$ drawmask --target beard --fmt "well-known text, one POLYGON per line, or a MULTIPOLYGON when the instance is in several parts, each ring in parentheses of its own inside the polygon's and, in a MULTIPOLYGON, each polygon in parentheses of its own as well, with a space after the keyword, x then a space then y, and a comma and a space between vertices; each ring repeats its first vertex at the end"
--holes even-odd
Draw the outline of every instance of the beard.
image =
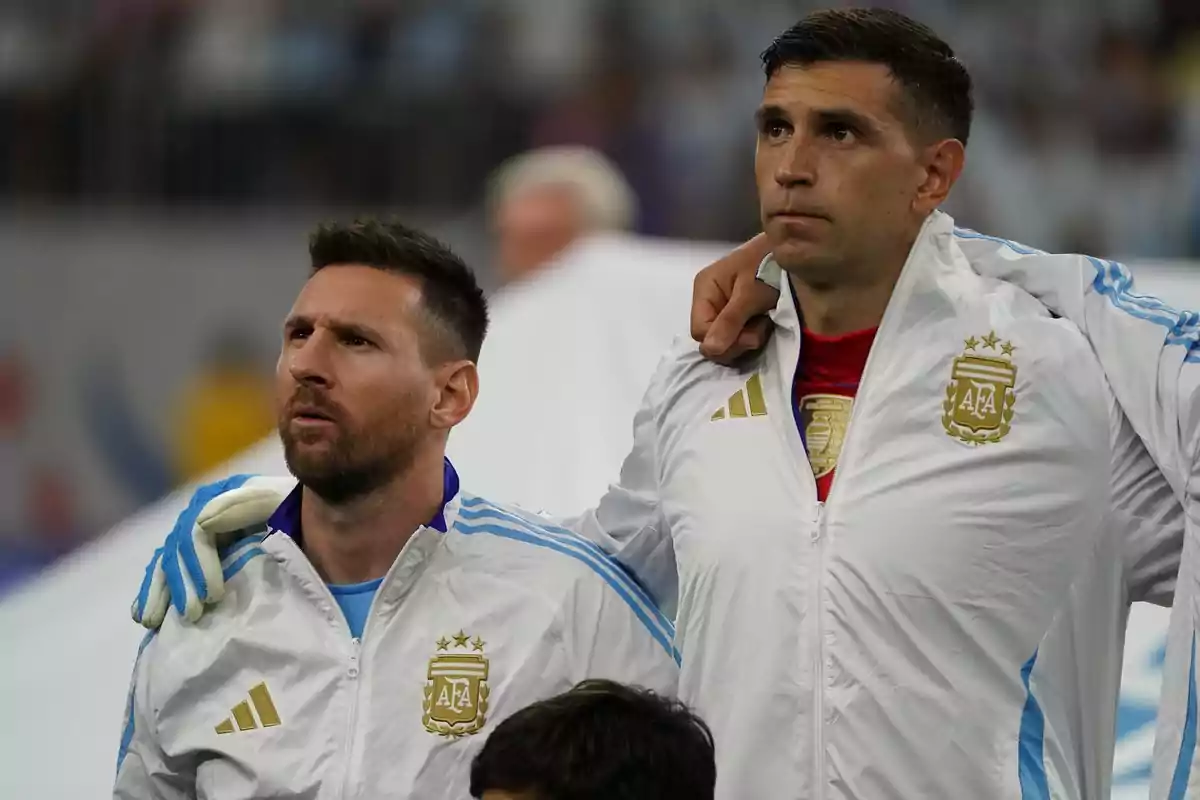
POLYGON ((315 436, 308 432, 295 432, 286 414, 279 422, 278 428, 288 469, 302 485, 332 506, 343 505, 378 490, 409 469, 415 459, 419 438, 417 426, 410 421, 391 417, 387 424, 353 427, 344 417, 334 422, 334 429, 315 436))

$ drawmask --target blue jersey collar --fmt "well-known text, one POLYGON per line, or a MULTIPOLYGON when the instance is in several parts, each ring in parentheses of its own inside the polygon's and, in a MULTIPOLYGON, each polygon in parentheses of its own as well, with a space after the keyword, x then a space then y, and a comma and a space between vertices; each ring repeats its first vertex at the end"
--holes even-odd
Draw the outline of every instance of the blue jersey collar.
MULTIPOLYGON (((273 513, 267 523, 270 530, 281 532, 298 541, 301 539, 301 514, 302 486, 298 484, 273 513)), ((444 533, 448 530, 445 515, 446 505, 458 494, 460 486, 457 473, 449 459, 444 459, 443 480, 443 497, 441 505, 434 517, 425 525, 444 533)))

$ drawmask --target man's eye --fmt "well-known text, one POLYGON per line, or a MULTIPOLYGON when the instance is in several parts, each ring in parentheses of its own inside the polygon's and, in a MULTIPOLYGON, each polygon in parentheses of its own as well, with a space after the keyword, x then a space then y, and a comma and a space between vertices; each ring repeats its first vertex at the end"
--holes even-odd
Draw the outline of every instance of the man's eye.
POLYGON ((843 125, 831 125, 827 131, 827 135, 836 142, 841 143, 848 143, 853 141, 856 135, 855 131, 850 127, 843 125))
POLYGON ((344 343, 349 346, 354 347, 363 347, 370 346, 371 342, 360 336, 351 335, 344 338, 344 343))
POLYGON ((763 124, 763 134, 769 139, 777 139, 785 137, 788 132, 787 126, 780 122, 768 122, 763 124))
POLYGON ((301 340, 305 339, 309 336, 310 332, 309 330, 296 328, 289 331, 286 338, 290 341, 301 340))

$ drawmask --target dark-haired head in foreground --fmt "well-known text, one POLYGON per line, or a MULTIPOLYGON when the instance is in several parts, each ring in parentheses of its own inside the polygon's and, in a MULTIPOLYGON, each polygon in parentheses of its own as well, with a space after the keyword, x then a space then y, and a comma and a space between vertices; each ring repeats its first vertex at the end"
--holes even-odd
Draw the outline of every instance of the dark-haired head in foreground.
POLYGON ((488 800, 712 800, 716 777, 713 739, 707 725, 679 702, 609 681, 595 680, 583 682, 567 693, 531 705, 506 720, 493 731, 471 767, 471 796, 488 800))
POLYGON ((927 27, 899 13, 883 9, 839 9, 814 12, 778 36, 762 55, 767 81, 757 118, 756 173, 763 224, 778 264, 816 292, 843 285, 881 285, 879 296, 884 303, 923 222, 946 198, 962 170, 973 111, 971 78, 951 47, 927 27))
POLYGON ((288 467, 305 487, 332 505, 343 505, 394 482, 416 464, 438 481, 448 431, 468 414, 479 391, 475 366, 487 327, 486 300, 470 269, 447 247, 430 236, 396 222, 365 220, 319 226, 309 240, 312 273, 287 318, 277 373, 278 424, 288 467))

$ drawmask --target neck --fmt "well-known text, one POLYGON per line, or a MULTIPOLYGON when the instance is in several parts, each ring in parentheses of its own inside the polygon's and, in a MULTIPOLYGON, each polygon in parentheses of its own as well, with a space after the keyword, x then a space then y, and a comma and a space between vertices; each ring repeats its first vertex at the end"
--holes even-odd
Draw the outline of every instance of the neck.
POLYGON ((880 324, 907 257, 907 252, 882 270, 871 270, 869 279, 842 283, 816 282, 806 281, 803 277, 789 273, 789 278, 806 330, 824 336, 839 336, 876 327, 880 324))
POLYGON ((305 487, 301 507, 304 552, 322 577, 330 584, 358 583, 383 578, 418 527, 426 523, 436 515, 443 501, 443 453, 431 452, 417 458, 409 468, 390 482, 370 493, 341 504, 331 505, 305 487))

